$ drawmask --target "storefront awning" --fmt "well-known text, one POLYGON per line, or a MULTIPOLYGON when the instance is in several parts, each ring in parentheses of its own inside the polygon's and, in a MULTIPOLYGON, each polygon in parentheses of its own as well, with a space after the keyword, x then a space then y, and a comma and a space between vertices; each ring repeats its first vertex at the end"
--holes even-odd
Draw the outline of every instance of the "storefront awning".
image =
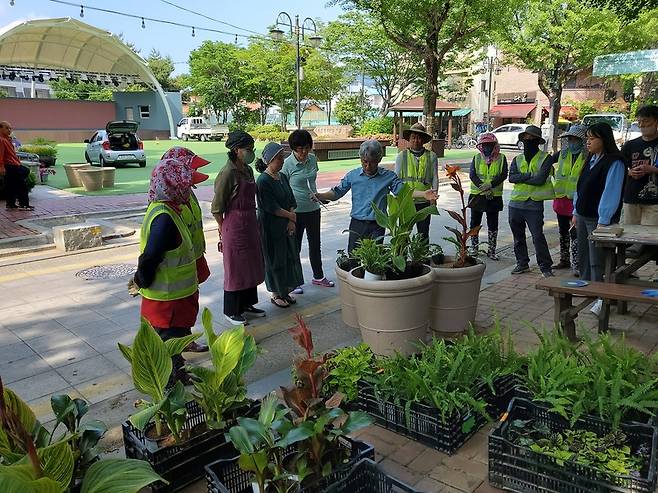
MULTIPOLYGON (((568 120, 574 120, 578 119, 578 110, 574 106, 568 105, 562 105, 560 111, 559 117, 568 120)), ((549 114, 550 110, 549 106, 543 106, 543 113, 549 114)))
POLYGON ((455 117, 463 117, 468 115, 472 112, 472 108, 462 108, 455 110, 452 112, 452 116, 455 117))
POLYGON ((536 104, 500 104, 492 107, 490 111, 490 116, 497 118, 525 118, 536 108, 536 104))
POLYGON ((594 59, 593 70, 593 76, 599 77, 626 74, 653 72, 658 72, 658 48, 651 50, 644 50, 599 56, 594 59))

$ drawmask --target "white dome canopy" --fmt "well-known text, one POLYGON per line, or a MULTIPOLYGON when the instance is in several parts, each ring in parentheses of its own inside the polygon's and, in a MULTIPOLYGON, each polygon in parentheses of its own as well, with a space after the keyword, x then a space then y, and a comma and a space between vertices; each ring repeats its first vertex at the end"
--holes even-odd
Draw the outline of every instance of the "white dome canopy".
POLYGON ((164 91, 149 68, 147 62, 134 52, 118 37, 106 31, 69 17, 65 18, 41 19, 15 22, 0 29, 0 65, 33 69, 55 69, 91 73, 136 77, 157 91, 162 98, 169 121, 171 136, 175 135, 173 119, 164 91))

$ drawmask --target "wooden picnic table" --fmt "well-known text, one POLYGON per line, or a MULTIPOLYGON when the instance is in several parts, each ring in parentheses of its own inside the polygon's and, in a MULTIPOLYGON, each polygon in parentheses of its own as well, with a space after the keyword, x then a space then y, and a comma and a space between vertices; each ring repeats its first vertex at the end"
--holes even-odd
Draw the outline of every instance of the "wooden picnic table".
MULTIPOLYGON (((622 225, 623 233, 618 237, 597 237, 594 231, 590 237, 596 246, 602 248, 604 253, 604 283, 629 284, 647 287, 656 287, 655 283, 630 278, 632 274, 652 260, 658 260, 658 226, 630 225, 622 225), (635 245, 641 247, 638 255, 630 263, 626 263, 627 248, 635 245)), ((609 318, 610 302, 604 300, 600 319, 604 321, 606 328, 609 318)), ((621 299, 617 304, 618 313, 623 314, 627 312, 627 302, 621 299)))

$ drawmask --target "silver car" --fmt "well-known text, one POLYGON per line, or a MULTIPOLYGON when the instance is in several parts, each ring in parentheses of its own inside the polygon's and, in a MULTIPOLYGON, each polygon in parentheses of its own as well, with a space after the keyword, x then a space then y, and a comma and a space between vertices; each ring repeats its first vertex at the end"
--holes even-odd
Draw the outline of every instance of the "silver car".
POLYGON ((92 165, 96 163, 102 166, 115 166, 132 163, 137 163, 141 167, 146 167, 146 157, 143 148, 143 143, 136 134, 138 123, 133 121, 122 120, 124 121, 112 121, 107 124, 105 130, 97 130, 92 137, 83 141, 87 144, 85 152, 85 160, 92 165))

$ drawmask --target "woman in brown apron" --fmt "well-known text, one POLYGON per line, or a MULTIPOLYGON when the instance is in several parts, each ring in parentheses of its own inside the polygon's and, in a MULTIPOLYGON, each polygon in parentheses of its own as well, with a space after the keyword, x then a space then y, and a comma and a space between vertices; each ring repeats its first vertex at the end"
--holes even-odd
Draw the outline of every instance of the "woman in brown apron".
POLYGON ((264 311, 254 307, 258 300, 256 287, 264 281, 264 269, 259 228, 256 213, 256 186, 253 169, 249 166, 254 160, 254 140, 248 133, 239 130, 230 133, 226 142, 229 160, 216 178, 214 187, 215 193, 212 204, 212 212, 218 224, 219 230, 218 250, 223 254, 224 278, 224 313, 227 320, 234 325, 248 324, 246 317, 265 317, 264 311))

